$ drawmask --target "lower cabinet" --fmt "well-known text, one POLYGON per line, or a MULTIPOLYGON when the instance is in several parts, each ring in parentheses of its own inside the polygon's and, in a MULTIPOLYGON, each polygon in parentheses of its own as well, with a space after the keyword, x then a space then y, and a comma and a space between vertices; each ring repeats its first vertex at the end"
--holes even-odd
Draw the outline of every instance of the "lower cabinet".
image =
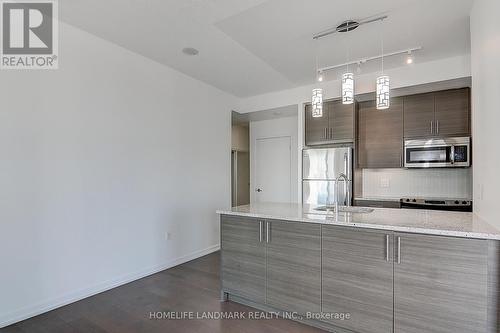
POLYGON ((392 232, 368 231, 356 228, 329 226, 324 225, 322 229, 323 240, 322 245, 323 250, 322 263, 323 271, 322 276, 323 286, 322 293, 323 305, 322 309, 323 313, 339 313, 350 314, 350 320, 332 320, 331 324, 360 333, 388 333, 393 332, 393 264, 392 260, 393 244, 392 232))
POLYGON ((395 332, 416 333, 427 332, 431 333, 486 332, 487 313, 488 247, 488 241, 447 237, 410 234, 395 234, 396 252, 394 267, 394 324, 395 332))
POLYGON ((302 314, 308 312, 321 313, 321 225, 317 224, 271 221, 269 227, 270 237, 267 246, 267 304, 273 307, 302 314))
POLYGON ((498 274, 497 254, 493 263, 488 251, 491 241, 404 233, 320 224, 257 219, 223 215, 221 219, 222 269, 222 288, 225 292, 267 307, 301 314, 322 312, 324 317, 338 315, 350 315, 348 319, 323 320, 323 324, 350 332, 365 333, 418 333, 497 332, 497 319, 498 303, 496 298, 498 274))
POLYGON ((260 303, 265 303, 266 269, 266 248, 263 239, 262 231, 264 222, 258 220, 241 217, 229 216, 221 216, 221 264, 222 284, 225 291, 237 296, 260 303))
POLYGON ((313 312, 319 313, 321 309, 321 225, 307 223, 261 220, 250 218, 223 216, 221 220, 222 270, 222 287, 224 291, 257 303, 264 304, 280 310, 300 313, 313 312))

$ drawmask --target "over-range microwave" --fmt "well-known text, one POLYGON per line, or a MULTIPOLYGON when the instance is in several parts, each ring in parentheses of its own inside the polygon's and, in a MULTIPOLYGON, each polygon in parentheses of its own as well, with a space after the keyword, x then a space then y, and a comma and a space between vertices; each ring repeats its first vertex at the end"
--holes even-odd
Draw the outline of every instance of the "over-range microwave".
POLYGON ((471 163, 470 159, 471 155, 470 148, 470 137, 457 137, 454 138, 406 140, 404 148, 404 166, 407 168, 426 168, 449 167, 469 167, 471 163))

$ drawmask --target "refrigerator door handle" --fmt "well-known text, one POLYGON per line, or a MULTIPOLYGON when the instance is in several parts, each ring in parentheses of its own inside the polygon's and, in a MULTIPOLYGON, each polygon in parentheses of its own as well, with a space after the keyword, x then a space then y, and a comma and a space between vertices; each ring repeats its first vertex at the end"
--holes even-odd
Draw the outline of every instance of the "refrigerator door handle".
POLYGON ((346 153, 344 153, 344 174, 347 175, 348 175, 348 154, 346 153))

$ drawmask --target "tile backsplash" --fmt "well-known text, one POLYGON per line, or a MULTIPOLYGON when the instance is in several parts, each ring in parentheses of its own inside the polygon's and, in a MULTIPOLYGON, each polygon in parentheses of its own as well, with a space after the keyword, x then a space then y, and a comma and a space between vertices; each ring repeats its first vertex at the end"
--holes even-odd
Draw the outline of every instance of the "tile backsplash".
POLYGON ((389 197, 393 198, 408 197, 432 197, 463 198, 472 199, 472 168, 459 168, 453 169, 442 168, 438 169, 363 169, 363 197, 389 197))

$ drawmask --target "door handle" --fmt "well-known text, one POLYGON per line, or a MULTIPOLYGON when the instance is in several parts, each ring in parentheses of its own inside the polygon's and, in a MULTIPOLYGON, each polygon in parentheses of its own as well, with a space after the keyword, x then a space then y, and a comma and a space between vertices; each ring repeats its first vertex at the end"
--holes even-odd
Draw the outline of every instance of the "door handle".
POLYGON ((263 221, 259 221, 259 242, 262 243, 263 239, 263 221))
POLYGON ((433 134, 433 121, 430 121, 430 133, 433 134))
POLYGON ((401 237, 398 236, 397 239, 397 263, 400 264, 401 262, 401 237))
POLYGON ((266 222, 266 243, 269 243, 270 241, 270 222, 266 222))
POLYGON ((436 123, 436 134, 439 134, 439 120, 437 120, 436 123))
POLYGON ((389 262, 389 250, 390 240, 389 235, 386 235, 386 261, 389 262))
POLYGON ((330 139, 334 140, 333 139, 333 128, 330 128, 330 139))
POLYGON ((328 128, 325 128, 324 134, 325 140, 328 139, 328 128))

